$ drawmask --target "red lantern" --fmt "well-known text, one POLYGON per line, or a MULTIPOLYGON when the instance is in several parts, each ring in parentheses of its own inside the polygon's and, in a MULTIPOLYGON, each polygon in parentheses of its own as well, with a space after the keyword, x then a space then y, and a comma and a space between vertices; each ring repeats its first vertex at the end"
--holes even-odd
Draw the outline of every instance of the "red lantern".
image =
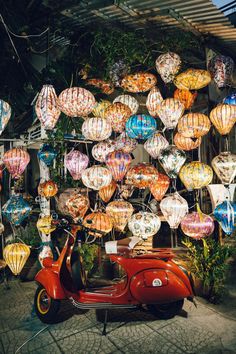
POLYGON ((157 201, 161 201, 167 191, 169 187, 170 181, 169 177, 161 173, 158 174, 158 179, 153 181, 150 185, 150 190, 152 194, 157 201))
POLYGON ((30 157, 27 151, 26 151, 21 148, 13 148, 5 153, 3 157, 3 161, 9 172, 12 176, 13 178, 18 179, 23 173, 30 160, 30 157))

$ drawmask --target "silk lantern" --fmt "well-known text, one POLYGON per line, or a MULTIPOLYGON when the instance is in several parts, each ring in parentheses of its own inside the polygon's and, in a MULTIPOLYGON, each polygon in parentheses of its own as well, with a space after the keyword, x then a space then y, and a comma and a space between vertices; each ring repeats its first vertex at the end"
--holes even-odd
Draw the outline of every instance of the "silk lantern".
POLYGON ((177 229, 181 221, 185 216, 188 212, 188 204, 186 200, 182 197, 180 196, 178 192, 176 192, 164 198, 160 203, 160 209, 166 220, 172 229, 177 229))
POLYGON ((154 117, 158 117, 160 105, 163 100, 163 98, 158 88, 156 86, 152 88, 147 97, 146 102, 146 106, 150 115, 154 117))
POLYGON ((106 213, 112 218, 113 226, 117 231, 124 231, 125 228, 129 220, 132 215, 134 210, 132 204, 126 201, 122 200, 116 200, 109 203, 106 208, 106 213))
POLYGON ((120 95, 116 97, 113 102, 114 103, 120 102, 121 103, 128 106, 130 108, 131 112, 131 114, 136 114, 138 110, 139 106, 139 104, 137 100, 133 96, 129 95, 120 95))
POLYGON ((181 66, 181 59, 179 55, 175 53, 171 52, 166 52, 168 53, 161 54, 156 60, 156 68, 162 79, 165 83, 168 83, 172 81, 178 72, 181 66))
POLYGON ((109 202, 113 195, 117 187, 117 184, 113 179, 110 184, 101 188, 98 193, 99 193, 99 197, 106 203, 109 202))
POLYGON ((210 60, 208 65, 208 69, 218 88, 222 88, 231 85, 232 78, 232 74, 234 69, 234 63, 233 59, 227 56, 221 55, 216 55, 210 60))
POLYGON ((156 85, 157 81, 156 77, 153 74, 145 72, 139 72, 137 73, 128 75, 123 78, 121 83, 121 87, 127 91, 130 92, 136 93, 149 91, 152 87, 156 85))
POLYGON ((97 103, 92 112, 95 117, 98 117, 105 118, 105 111, 111 104, 111 102, 107 100, 101 100, 101 101, 97 103))
POLYGON ((158 180, 158 172, 156 168, 152 165, 148 163, 139 163, 133 167, 128 171, 126 176, 127 180, 127 184, 129 184, 133 185, 137 188, 142 189, 148 188, 153 180, 158 180))
POLYGON ((170 180, 169 177, 161 173, 158 173, 158 179, 152 181, 149 187, 152 194, 157 201, 161 201, 168 189, 170 184, 170 180))
POLYGON ((106 164, 112 175, 115 181, 120 181, 123 179, 129 168, 132 160, 132 157, 127 153, 121 150, 115 150, 107 155, 106 158, 106 164))
POLYGON ((213 109, 210 113, 210 119, 213 124, 220 134, 223 135, 229 134, 236 121, 236 107, 235 105, 225 104, 219 104, 218 106, 213 109))
POLYGON ((117 150, 122 150, 123 152, 130 153, 134 150, 135 150, 138 145, 138 143, 136 140, 129 137, 126 132, 122 132, 115 140, 116 151, 117 150))
POLYGON ((211 183, 213 176, 213 171, 211 167, 206 164, 199 161, 194 161, 187 164, 182 167, 179 173, 179 176, 182 182, 188 191, 189 190, 200 189, 206 186, 211 183))
POLYGON ((231 152, 222 152, 212 160, 211 164, 216 174, 221 181, 223 185, 228 185, 232 183, 236 175, 236 154, 232 154, 231 152))
POLYGON ((21 243, 12 243, 4 247, 3 252, 3 257, 10 269, 14 275, 19 275, 23 268, 30 254, 30 248, 28 245, 21 243))
POLYGON ((178 121, 183 114, 184 112, 184 106, 179 100, 172 98, 167 98, 161 102, 159 111, 158 112, 160 118, 167 129, 173 129, 177 126, 178 121))
POLYGON ((8 103, 1 99, 0 100, 0 135, 1 135, 9 121, 11 116, 11 107, 8 103))
POLYGON ((41 196, 48 198, 55 196, 57 194, 58 190, 57 184, 53 181, 52 180, 48 180, 39 184, 38 189, 38 194, 41 196))
POLYGON ((208 85, 211 81, 211 76, 209 72, 205 70, 197 69, 189 68, 191 69, 188 69, 184 72, 175 77, 174 82, 177 88, 181 89, 192 90, 198 90, 208 85))
POLYGON ((163 149, 167 148, 169 145, 168 141, 166 139, 160 132, 156 131, 144 144, 144 149, 153 157, 151 158, 157 159, 163 149))
POLYGON ((222 203, 216 206, 215 210, 214 210, 213 214, 215 218, 219 223, 224 232, 228 235, 231 235, 235 229, 236 225, 236 203, 231 202, 227 200, 222 203))
POLYGON ((198 138, 203 136, 207 134, 210 129, 211 125, 209 118, 204 114, 200 113, 188 113, 179 119, 178 124, 178 132, 185 137, 192 138, 198 138))
POLYGON ((177 147, 173 145, 171 145, 167 147, 168 148, 162 150, 158 158, 162 166, 167 174, 170 178, 176 178, 180 170, 180 169, 185 162, 186 160, 186 155, 184 151, 177 149, 177 147))
POLYGON ((177 88, 174 92, 174 98, 179 100, 184 106, 186 110, 189 110, 192 106, 197 96, 197 92, 192 93, 191 91, 183 89, 179 89, 177 88))
POLYGON ((16 226, 20 225, 24 219, 28 217, 30 213, 31 209, 30 205, 23 199, 22 195, 12 195, 9 200, 5 203, 2 209, 3 216, 7 218, 9 222, 16 226))
POLYGON ((113 131, 121 133, 125 128, 125 124, 128 119, 131 115, 132 113, 129 107, 122 103, 119 102, 111 104, 106 110, 105 113, 105 117, 111 124, 113 131))
POLYGON ((38 96, 35 106, 35 110, 36 114, 44 129, 49 130, 53 130, 59 118, 61 112, 59 106, 58 107, 57 97, 56 93, 52 85, 44 85, 38 96))
MULTIPOLYGON (((107 214, 99 211, 96 211, 86 216, 83 221, 83 225, 88 228, 99 230, 105 234, 106 234, 112 231, 113 225, 111 217, 107 214)), ((91 233, 98 237, 102 237, 103 236, 102 234, 91 231, 91 233)))
POLYGON ((92 117, 94 118, 90 118, 86 119, 82 125, 82 133, 86 139, 88 139, 94 141, 100 141, 108 139, 112 133, 112 128, 111 124, 107 119, 99 117, 92 117))
POLYGON ((64 159, 65 167, 67 168, 71 175, 74 180, 79 180, 81 177, 82 172, 87 168, 89 161, 89 160, 88 156, 84 154, 77 150, 72 150, 67 154, 66 154, 64 159))
POLYGON ((76 221, 81 218, 83 218, 87 211, 90 205, 90 202, 88 196, 84 194, 78 193, 74 193, 76 194, 72 194, 66 202, 66 210, 71 217, 76 221))
POLYGON ((186 137, 181 134, 177 132, 174 137, 174 143, 178 149, 185 150, 185 151, 189 151, 195 149, 200 146, 202 139, 201 137, 193 139, 193 138, 186 137))
POLYGON ((91 167, 86 169, 82 172, 82 181, 85 186, 94 190, 98 190, 101 188, 110 184, 112 180, 112 175, 110 171, 105 167, 99 165, 95 165, 91 167))
POLYGON ((65 188, 67 189, 63 189, 63 191, 59 193, 59 195, 55 197, 57 210, 58 210, 60 214, 66 215, 70 215, 66 206, 67 201, 72 197, 79 194, 86 194, 87 196, 87 189, 85 188, 65 188))
POLYGON ((86 116, 90 113, 91 113, 95 106, 96 106, 96 102, 94 97, 92 93, 89 91, 83 88, 77 87, 74 87, 66 89, 65 90, 61 92, 58 98, 58 105, 63 113, 70 117, 75 117, 86 116))
POLYGON ((236 93, 233 93, 229 95, 224 98, 223 103, 226 104, 236 105, 236 93))
POLYGON ((113 93, 114 91, 114 87, 112 83, 111 82, 105 81, 101 79, 96 78, 92 78, 87 80, 87 84, 95 87, 101 90, 102 93, 109 95, 113 93))
POLYGON ((100 162, 105 162, 105 159, 107 155, 111 152, 115 150, 116 146, 115 142, 111 140, 108 140, 100 142, 92 147, 92 155, 94 159, 100 162))
POLYGON ((128 227, 131 232, 132 232, 133 236, 139 237, 144 240, 154 235, 159 231, 161 224, 160 218, 156 215, 152 213, 143 211, 140 211, 140 212, 133 214, 130 219, 128 223, 128 227))
POLYGON ((128 120, 126 123, 126 131, 128 135, 130 138, 143 139, 143 140, 147 139, 152 136, 152 135, 155 131, 157 126, 156 121, 152 116, 143 114, 139 114, 137 115, 132 115, 128 120))
POLYGON ((39 218, 36 224, 37 228, 40 232, 46 234, 44 235, 48 235, 56 229, 56 226, 52 224, 52 219, 51 215, 48 215, 40 217, 39 218))
POLYGON ((10 150, 9 150, 4 154, 3 158, 3 162, 5 165, 7 169, 13 178, 18 179, 23 173, 30 160, 30 157, 27 151, 26 151, 21 148, 14 148, 10 150))
POLYGON ((39 150, 37 155, 38 155, 39 160, 43 161, 44 162, 46 166, 50 167, 54 159, 56 158, 57 154, 53 147, 49 144, 43 144, 39 150))

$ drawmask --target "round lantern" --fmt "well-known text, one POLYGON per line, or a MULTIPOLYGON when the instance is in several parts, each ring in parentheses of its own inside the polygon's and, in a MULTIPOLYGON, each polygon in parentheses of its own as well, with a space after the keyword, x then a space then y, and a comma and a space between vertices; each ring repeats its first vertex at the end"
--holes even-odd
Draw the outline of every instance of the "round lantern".
POLYGON ((112 127, 115 132, 122 132, 125 128, 125 124, 127 120, 131 115, 132 114, 130 108, 126 105, 122 103, 119 102, 111 104, 106 110, 105 113, 105 118, 111 123, 112 127))
POLYGON ((211 76, 209 72, 205 70, 197 69, 193 69, 191 68, 180 74, 174 79, 174 84, 175 84, 177 88, 181 89, 192 90, 197 90, 202 88, 208 85, 211 81, 211 76))
POLYGON ((1 99, 0 100, 0 135, 1 135, 9 121, 11 116, 11 108, 9 104, 1 99))
POLYGON ((132 115, 128 120, 126 123, 126 132, 130 138, 134 138, 141 139, 145 140, 152 136, 152 135, 155 131, 157 126, 156 121, 152 116, 143 114, 140 114, 136 115, 132 115))
POLYGON ((94 118, 89 118, 85 120, 82 126, 82 133, 86 139, 92 140, 95 141, 100 141, 108 139, 112 133, 112 128, 111 124, 107 119, 99 117, 92 117, 94 118))
POLYGON ((162 96, 158 88, 157 87, 153 87, 149 93, 146 100, 146 106, 150 115, 154 117, 158 117, 160 105, 163 100, 162 96))
POLYGON ((179 100, 172 98, 168 98, 164 100, 163 100, 161 104, 160 103, 160 108, 158 112, 160 118, 167 129, 173 129, 177 126, 178 121, 183 114, 184 112, 184 106, 179 100))
POLYGON ((236 105, 236 93, 232 93, 232 94, 225 97, 223 101, 224 104, 227 104, 236 105))
POLYGON ((211 164, 216 174, 221 181, 222 184, 227 185, 231 184, 233 181, 236 175, 236 154, 232 154, 231 152, 222 152, 212 160, 211 164))
POLYGON ((179 55, 175 53, 171 52, 167 52, 167 53, 161 55, 157 58, 156 63, 156 68, 162 79, 165 83, 168 83, 172 81, 178 72, 181 66, 181 59, 179 55))
POLYGON ((188 204, 186 200, 182 197, 180 196, 178 192, 176 192, 164 198, 160 203, 160 208, 166 220, 172 229, 177 229, 181 221, 185 216, 188 212, 188 204))
POLYGON ((57 228, 53 225, 52 224, 52 218, 49 214, 49 216, 43 216, 39 218, 36 225, 38 230, 42 233, 48 235, 56 229, 57 228))
POLYGON ((78 219, 83 218, 87 211, 90 205, 89 199, 87 195, 79 193, 74 193, 66 202, 66 210, 71 217, 76 221, 78 219))
POLYGON ((232 78, 232 74, 234 69, 234 63, 233 59, 227 56, 220 55, 216 55, 210 60, 208 65, 208 69, 212 76, 219 89, 220 88, 225 87, 231 85, 232 78))
POLYGON ((92 155, 94 159, 100 162, 105 162, 105 159, 107 155, 111 152, 115 150, 116 146, 115 142, 111 140, 106 140, 108 141, 103 141, 93 146, 92 151, 92 155))
POLYGON ((174 98, 179 100, 184 106, 186 110, 189 110, 192 106, 197 96, 197 92, 195 92, 193 93, 188 90, 183 89, 179 89, 177 88, 174 93, 174 98))
POLYGON ((102 101, 98 102, 92 112, 95 117, 98 117, 105 118, 105 111, 111 104, 111 102, 107 100, 100 100, 102 101))
POLYGON ((156 168, 152 165, 147 163, 139 163, 133 167, 128 171, 126 177, 127 181, 127 185, 128 184, 134 185, 136 188, 143 189, 148 188, 153 180, 158 180, 158 172, 156 168))
POLYGON ((114 99, 113 103, 117 103, 118 102, 128 106, 130 108, 131 112, 131 114, 136 114, 138 110, 139 106, 139 104, 138 102, 133 96, 129 95, 120 95, 114 99))
POLYGON ((132 232, 133 236, 135 236, 139 237, 144 240, 154 235, 159 231, 161 224, 160 218, 156 215, 150 212, 147 212, 141 211, 137 213, 132 215, 128 223, 128 227, 131 232, 132 232))
POLYGON ((131 153, 134 149, 135 150, 138 144, 138 143, 136 140, 129 137, 126 132, 122 132, 115 140, 116 151, 117 150, 121 150, 127 153, 131 153))
POLYGON ((48 181, 43 182, 39 184, 38 189, 38 194, 41 196, 48 198, 55 196, 57 194, 58 190, 57 184, 53 181, 52 180, 48 180, 48 181))
POLYGON ((14 243, 8 245, 4 247, 3 252, 3 257, 10 269, 14 275, 19 275, 23 268, 30 254, 30 247, 25 244, 21 243, 14 243))
POLYGON ((38 96, 35 106, 35 110, 36 114, 44 129, 49 130, 53 130, 59 118, 61 112, 58 106, 56 93, 52 85, 44 85, 38 96))
POLYGON ((99 196, 105 203, 109 202, 113 195, 117 187, 117 185, 115 181, 113 179, 110 184, 106 186, 101 188, 99 191, 99 196))
POLYGON ((213 214, 215 218, 219 223, 224 232, 228 235, 231 235, 235 229, 236 224, 235 219, 236 221, 236 203, 231 202, 227 200, 222 203, 216 206, 215 210, 214 210, 213 214))
POLYGON ((168 189, 170 184, 170 180, 169 177, 161 173, 158 173, 158 179, 151 182, 150 187, 149 187, 152 194, 157 201, 161 201, 168 189))
POLYGON ((87 168, 89 162, 89 158, 84 154, 77 150, 71 150, 67 155, 66 153, 64 160, 65 166, 69 171, 71 175, 74 180, 79 180, 81 177, 82 172, 87 168))
POLYGON ((220 134, 223 135, 229 134, 236 121, 236 107, 235 105, 225 104, 219 104, 218 106, 213 109, 210 113, 210 119, 213 124, 220 134))
POLYGON ((199 161, 193 161, 183 166, 180 171, 179 176, 182 182, 188 191, 189 190, 200 189, 206 186, 211 183, 213 176, 213 172, 211 167, 199 161))
POLYGON ((75 117, 86 116, 90 113, 91 113, 94 108, 96 104, 95 98, 91 92, 83 88, 77 87, 74 87, 66 89, 65 90, 61 92, 58 98, 58 105, 63 113, 70 117, 75 117))
POLYGON ((56 198, 55 196, 56 203, 56 207, 60 214, 66 215, 70 215, 66 206, 67 201, 73 196, 83 193, 86 193, 87 196, 87 189, 85 188, 67 188, 61 192, 56 198))
POLYGON ((113 152, 109 153, 106 157, 106 164, 112 175, 115 181, 120 181, 123 179, 129 168, 132 160, 132 157, 127 153, 121 150, 116 150, 113 152))
POLYGON ((99 165, 95 165, 91 167, 86 169, 82 172, 82 181, 85 186, 94 190, 98 190, 101 188, 110 184, 112 180, 112 175, 110 171, 105 167, 103 167, 99 165))
POLYGON ((173 145, 171 145, 165 149, 162 150, 158 158, 162 166, 167 174, 170 178, 176 178, 180 170, 180 169, 185 162, 186 160, 186 155, 184 151, 177 149, 177 147, 173 145))
POLYGON ((201 137, 193 139, 193 138, 184 137, 183 135, 177 132, 174 137, 174 143, 178 149, 179 149, 183 150, 188 151, 198 148, 201 144, 202 139, 201 137))
POLYGON ((113 224, 114 228, 118 231, 124 231, 125 228, 134 211, 132 204, 126 201, 122 200, 117 200, 109 203, 106 208, 106 212, 112 219, 113 224))
POLYGON ((146 141, 144 145, 144 149, 155 159, 157 159, 163 149, 167 148, 169 145, 168 141, 165 138, 161 133, 157 131, 146 141))
MULTIPOLYGON (((108 214, 98 211, 87 215, 84 219, 83 221, 83 225, 88 228, 99 230, 105 234, 106 234, 112 231, 113 225, 111 217, 108 214)), ((94 231, 91 231, 91 233, 98 237, 102 237, 103 235, 99 233, 95 233, 94 231)))
POLYGON ((14 148, 10 150, 9 150, 4 154, 3 158, 3 162, 5 165, 7 169, 13 178, 18 179, 23 173, 30 160, 30 157, 27 151, 26 151, 21 148, 14 148))
POLYGON ((23 220, 29 216, 31 209, 31 208, 27 202, 25 201, 21 195, 12 195, 8 201, 5 204, 2 209, 3 216, 7 218, 9 222, 16 226, 20 225, 23 220))
POLYGON ((204 114, 200 113, 188 113, 179 119, 178 124, 178 132, 185 137, 192 138, 198 138, 203 136, 207 134, 210 129, 211 125, 209 118, 204 114))
POLYGON ((157 81, 156 77, 153 74, 145 72, 138 72, 140 73, 132 74, 128 75, 124 77, 121 83, 121 88, 122 86, 126 91, 136 93, 149 91, 152 87, 156 85, 157 81))
POLYGON ((46 165, 46 166, 50 167, 53 161, 57 155, 57 154, 53 147, 49 144, 43 144, 39 150, 38 152, 38 156, 39 160, 43 161, 46 165))

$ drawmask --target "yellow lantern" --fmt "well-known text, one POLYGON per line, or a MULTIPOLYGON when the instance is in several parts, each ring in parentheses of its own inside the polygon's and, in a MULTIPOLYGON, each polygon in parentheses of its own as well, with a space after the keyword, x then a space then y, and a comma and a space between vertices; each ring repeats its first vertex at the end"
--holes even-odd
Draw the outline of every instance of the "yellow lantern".
POLYGON ((174 79, 174 83, 178 89, 195 90, 201 89, 202 88, 208 85, 211 81, 211 76, 209 72, 205 70, 197 69, 193 69, 191 68, 180 74, 174 79))
POLYGON ((229 134, 236 121, 236 105, 226 104, 220 104, 212 110, 210 114, 210 119, 213 124, 220 134, 223 135, 229 134))
POLYGON ((125 228, 134 211, 132 204, 126 201, 122 200, 117 200, 109 203, 106 208, 106 212, 112 219, 114 228, 118 231, 124 231, 125 228))
POLYGON ((98 102, 92 112, 95 117, 98 117, 105 118, 105 111, 111 104, 111 102, 107 100, 100 100, 102 101, 98 102))
MULTIPOLYGON (((83 221, 83 225, 88 228, 99 230, 105 234, 109 233, 112 230, 113 226, 112 220, 110 216, 108 214, 98 211, 96 212, 94 212, 86 216, 83 221)), ((102 234, 98 233, 94 233, 92 230, 91 233, 98 237, 102 237, 102 234)))
POLYGON ((204 114, 200 113, 188 113, 180 118, 178 122, 178 132, 183 136, 189 138, 198 138, 207 134, 210 129, 211 125, 209 118, 204 114))
POLYGON ((52 224, 52 218, 49 214, 49 216, 44 216, 39 218, 36 225, 38 230, 42 233, 48 235, 56 229, 57 228, 53 225, 52 224))
POLYGON ((185 151, 189 151, 195 149, 200 146, 202 138, 200 137, 195 139, 183 136, 183 135, 177 132, 174 137, 174 143, 178 149, 185 150, 185 151))
POLYGON ((30 247, 25 244, 21 243, 14 243, 6 246, 5 247, 3 251, 3 257, 13 274, 16 275, 20 274, 20 273, 26 262, 30 254, 30 247))
POLYGON ((187 190, 199 189, 206 186, 211 183, 213 176, 213 171, 211 167, 199 161, 194 161, 187 164, 182 167, 179 173, 179 176, 182 182, 185 186, 187 190))

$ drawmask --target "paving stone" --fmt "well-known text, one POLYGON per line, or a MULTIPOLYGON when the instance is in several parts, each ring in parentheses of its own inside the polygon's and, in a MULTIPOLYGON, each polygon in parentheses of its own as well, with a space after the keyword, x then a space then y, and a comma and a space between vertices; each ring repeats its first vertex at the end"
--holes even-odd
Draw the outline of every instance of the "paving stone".
POLYGON ((23 326, 24 326, 32 322, 32 321, 36 321, 35 326, 37 323, 41 323, 37 318, 33 311, 32 313, 33 308, 32 307, 29 303, 25 303, 25 304, 20 303, 18 306, 13 306, 9 308, 8 306, 4 309, 0 308, 0 333, 3 332, 23 326))
POLYGON ((36 354, 61 354, 62 352, 56 343, 51 343, 53 344, 50 344, 46 346, 44 346, 38 349, 35 349, 29 353, 36 354))
POLYGON ((21 286, 21 283, 17 280, 15 281, 10 281, 9 284, 9 289, 8 289, 3 285, 5 284, 0 284, 0 293, 1 305, 1 309, 11 308, 17 306, 21 304, 29 303, 29 299, 25 296, 24 291, 21 286))

